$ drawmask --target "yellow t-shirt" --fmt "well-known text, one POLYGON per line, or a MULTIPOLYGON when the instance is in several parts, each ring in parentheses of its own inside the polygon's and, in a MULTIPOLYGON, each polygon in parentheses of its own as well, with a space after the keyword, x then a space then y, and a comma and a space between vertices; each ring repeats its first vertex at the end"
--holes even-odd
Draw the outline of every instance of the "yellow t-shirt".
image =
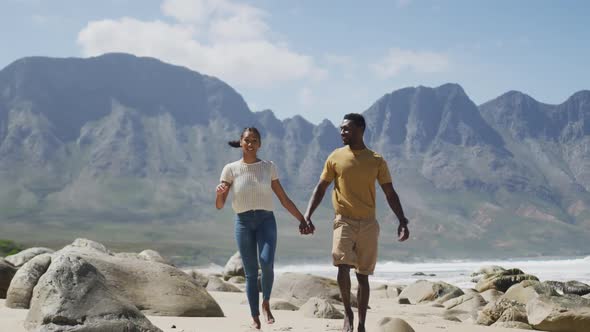
POLYGON ((382 156, 368 149, 358 150, 352 150, 349 146, 347 146, 334 150, 327 159, 320 179, 329 182, 334 181, 334 189, 332 199, 335 212, 346 217, 357 218, 375 218, 375 181, 377 180, 380 185, 392 182, 390 173, 386 162, 382 156))

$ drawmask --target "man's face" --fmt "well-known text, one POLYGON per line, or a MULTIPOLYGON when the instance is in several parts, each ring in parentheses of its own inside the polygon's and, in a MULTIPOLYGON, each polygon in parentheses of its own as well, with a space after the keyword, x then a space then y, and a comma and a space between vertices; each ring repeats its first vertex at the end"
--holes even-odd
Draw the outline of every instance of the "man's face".
POLYGON ((357 140, 361 132, 361 128, 357 127, 352 121, 348 120, 344 119, 346 120, 343 120, 340 126, 340 134, 344 145, 349 145, 357 140))

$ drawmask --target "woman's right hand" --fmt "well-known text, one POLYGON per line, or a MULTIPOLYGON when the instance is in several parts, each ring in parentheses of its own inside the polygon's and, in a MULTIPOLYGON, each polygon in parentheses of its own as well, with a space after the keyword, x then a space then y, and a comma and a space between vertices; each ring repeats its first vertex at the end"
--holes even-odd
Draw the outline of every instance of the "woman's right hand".
POLYGON ((222 182, 216 187, 216 191, 217 195, 221 195, 225 193, 229 190, 229 186, 224 182, 222 182))

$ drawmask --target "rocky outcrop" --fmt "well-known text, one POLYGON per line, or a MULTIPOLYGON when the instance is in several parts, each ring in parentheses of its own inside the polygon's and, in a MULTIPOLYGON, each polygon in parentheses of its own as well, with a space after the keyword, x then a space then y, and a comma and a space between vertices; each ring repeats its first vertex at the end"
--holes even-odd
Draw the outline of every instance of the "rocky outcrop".
POLYGON ((16 254, 5 257, 6 261, 8 261, 18 268, 33 258, 38 255, 46 253, 52 253, 55 251, 49 248, 39 247, 32 247, 34 248, 29 248, 22 251, 16 254))
POLYGON ((557 296, 559 294, 554 290, 555 289, 546 283, 533 280, 526 280, 518 284, 511 286, 506 292, 503 297, 508 300, 513 300, 525 305, 530 301, 535 298, 541 295, 553 296, 557 296))
POLYGON ((230 257, 224 268, 223 272, 223 276, 225 280, 227 280, 234 276, 240 276, 245 277, 245 273, 243 263, 239 251, 234 254, 234 255, 230 257))
POLYGON ((538 278, 532 275, 525 274, 522 270, 518 269, 511 269, 503 271, 486 275, 476 284, 475 289, 480 293, 485 291, 489 289, 495 289, 499 291, 505 292, 513 285, 525 280, 538 280, 538 278))
POLYGON ((47 271, 52 259, 51 254, 46 253, 37 256, 30 260, 19 269, 15 275, 11 283, 6 299, 5 305, 10 308, 21 308, 26 309, 30 307, 30 303, 34 288, 43 274, 47 271))
POLYGON ((49 269, 40 279, 35 289, 30 308, 25 323, 25 328, 29 331, 46 331, 59 332, 82 331, 114 331, 161 332, 161 330, 151 324, 148 320, 134 305, 118 295, 116 291, 109 286, 104 276, 93 266, 80 257, 65 255, 61 255, 54 259, 49 269))
POLYGON ((446 301, 464 294, 462 290, 455 286, 442 282, 433 282, 424 280, 420 280, 415 283, 409 285, 403 290, 399 296, 401 298, 406 298, 413 304, 432 301, 446 301))
POLYGON ((344 315, 339 311, 330 303, 327 300, 315 297, 311 297, 303 306, 300 307, 299 311, 302 311, 305 317, 316 318, 335 319, 339 319, 344 318, 344 315))
MULTIPOLYGON (((342 301, 338 285, 335 280, 323 277, 315 276, 308 274, 291 273, 289 272, 281 275, 275 282, 273 289, 273 296, 284 299, 297 305, 301 305, 308 301, 312 297, 341 302, 342 301)), ((356 307, 356 296, 351 294, 351 304, 356 307)))

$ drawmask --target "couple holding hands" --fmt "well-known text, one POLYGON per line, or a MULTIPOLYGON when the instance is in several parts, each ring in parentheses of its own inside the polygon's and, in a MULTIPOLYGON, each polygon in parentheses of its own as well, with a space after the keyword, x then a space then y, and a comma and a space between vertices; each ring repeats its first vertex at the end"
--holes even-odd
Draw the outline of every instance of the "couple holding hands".
POLYGON ((275 323, 269 303, 274 277, 273 267, 277 238, 277 228, 273 210, 272 193, 276 195, 281 203, 299 222, 300 234, 314 234, 315 228, 310 218, 322 200, 329 185, 334 181, 334 187, 332 199, 335 212, 332 253, 333 264, 338 267, 338 283, 345 311, 343 331, 352 332, 354 316, 351 306, 350 292, 351 286, 350 269, 354 267, 358 283, 357 298, 359 319, 357 331, 364 332, 370 290, 368 276, 373 274, 377 259, 378 240, 380 227, 375 217, 375 180, 379 183, 392 210, 399 220, 397 232, 399 242, 409 238, 408 221, 404 214, 399 198, 393 187, 389 169, 383 157, 367 148, 364 143, 363 136, 366 125, 363 115, 352 113, 345 115, 340 126, 340 133, 344 147, 334 150, 326 160, 320 179, 313 192, 304 216, 286 194, 280 183, 276 166, 273 162, 258 159, 257 152, 261 145, 261 135, 255 127, 244 128, 239 141, 229 141, 230 146, 242 149, 242 159, 225 165, 222 171, 219 184, 216 189, 216 208, 222 209, 228 195, 232 191, 232 207, 236 213, 235 226, 235 237, 243 262, 246 278, 246 292, 253 321, 253 328, 261 328, 259 305, 258 272, 259 264, 261 271, 261 285, 263 297, 262 310, 268 324, 275 323))

